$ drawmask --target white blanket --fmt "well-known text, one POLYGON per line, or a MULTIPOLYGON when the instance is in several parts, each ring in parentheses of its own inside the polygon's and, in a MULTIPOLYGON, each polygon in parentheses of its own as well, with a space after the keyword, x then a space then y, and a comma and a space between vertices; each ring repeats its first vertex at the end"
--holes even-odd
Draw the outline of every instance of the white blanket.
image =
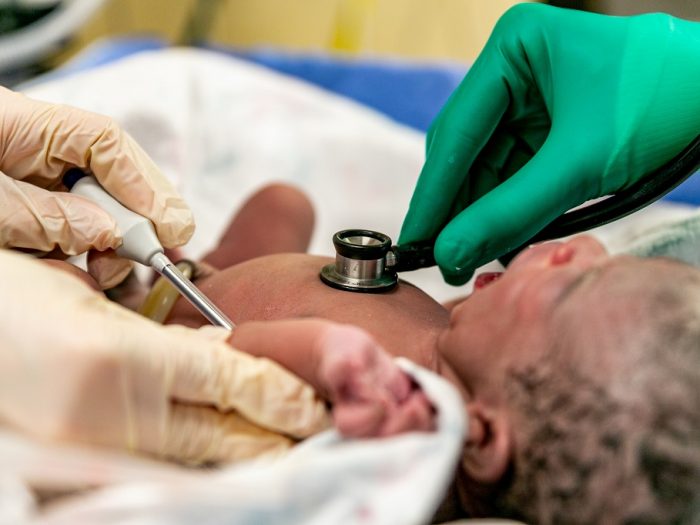
MULTIPOLYGON (((197 231, 186 249, 188 256, 197 257, 213 246, 233 213, 254 190, 271 181, 285 181, 301 187, 311 198, 318 215, 310 252, 333 255, 332 236, 338 230, 357 227, 383 231, 395 241, 423 160, 423 134, 398 124, 370 109, 306 83, 218 53, 189 49, 173 49, 138 54, 110 65, 29 88, 24 92, 38 99, 65 103, 111 116, 131 133, 176 185, 196 213, 197 231)), ((443 284, 435 268, 414 273, 408 278, 441 300, 456 295, 455 289, 443 284)))
POLYGON ((427 523, 440 502, 452 477, 462 445, 465 429, 464 411, 461 398, 451 385, 439 377, 404 360, 398 362, 412 375, 435 403, 438 410, 438 430, 431 433, 411 433, 384 439, 343 440, 333 431, 327 431, 305 442, 281 458, 259 460, 215 471, 194 471, 104 451, 46 445, 0 431, 0 524, 20 525, 25 523, 53 525, 96 524, 191 524, 214 523, 241 524, 319 524, 405 525, 427 523), (46 489, 97 486, 102 488, 63 499, 40 510, 28 489, 29 485, 46 489))

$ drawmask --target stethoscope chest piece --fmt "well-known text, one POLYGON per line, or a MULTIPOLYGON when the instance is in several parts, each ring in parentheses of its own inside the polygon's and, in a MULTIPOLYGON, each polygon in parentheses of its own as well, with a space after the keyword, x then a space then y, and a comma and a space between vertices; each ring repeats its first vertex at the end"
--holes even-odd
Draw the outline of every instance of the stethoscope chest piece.
POLYGON ((391 247, 391 240, 387 235, 370 230, 354 229, 338 231, 333 237, 333 242, 336 252, 336 262, 323 267, 320 274, 321 280, 331 287, 347 291, 367 293, 379 293, 389 291, 397 285, 398 281, 397 273, 386 263, 392 258, 391 247))

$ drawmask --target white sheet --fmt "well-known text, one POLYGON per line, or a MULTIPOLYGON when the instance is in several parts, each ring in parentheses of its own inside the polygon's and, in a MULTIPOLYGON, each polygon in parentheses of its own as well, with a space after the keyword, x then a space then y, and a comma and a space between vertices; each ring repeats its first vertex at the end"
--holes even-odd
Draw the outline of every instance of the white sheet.
MULTIPOLYGON (((341 229, 358 227, 378 230, 396 238, 423 160, 423 135, 345 98, 260 67, 212 52, 186 48, 142 53, 102 68, 27 88, 26 93, 40 99, 69 104, 112 116, 140 143, 176 185, 193 208, 198 228, 186 251, 195 258, 213 246, 231 215, 248 195, 263 184, 277 180, 290 182, 304 189, 311 198, 318 214, 311 252, 332 255, 331 235, 341 229)), ((443 284, 436 268, 413 273, 409 279, 441 299, 456 295, 455 289, 443 284)))

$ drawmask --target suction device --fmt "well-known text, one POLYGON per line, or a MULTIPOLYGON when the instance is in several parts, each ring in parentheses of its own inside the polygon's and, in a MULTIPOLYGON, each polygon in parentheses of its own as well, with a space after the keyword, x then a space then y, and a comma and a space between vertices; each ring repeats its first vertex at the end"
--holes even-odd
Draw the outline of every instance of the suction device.
POLYGON ((63 184, 73 193, 93 201, 112 216, 117 223, 122 234, 123 243, 115 252, 120 256, 151 267, 171 282, 176 289, 212 324, 231 330, 235 327, 234 323, 220 310, 188 279, 180 271, 166 256, 150 220, 128 209, 106 192, 95 178, 74 167, 63 176, 63 184))

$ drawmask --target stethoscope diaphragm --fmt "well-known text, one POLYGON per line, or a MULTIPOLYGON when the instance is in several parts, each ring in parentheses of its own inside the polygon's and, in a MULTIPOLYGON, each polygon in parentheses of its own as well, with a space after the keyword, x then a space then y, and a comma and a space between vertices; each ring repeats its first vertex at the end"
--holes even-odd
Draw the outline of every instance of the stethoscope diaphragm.
POLYGON ((349 229, 337 232, 333 237, 336 256, 336 261, 323 267, 320 274, 321 281, 332 287, 342 290, 365 293, 379 293, 391 290, 398 284, 397 272, 413 270, 434 265, 433 250, 433 243, 416 243, 403 246, 392 246, 390 237, 377 231, 361 229, 349 229))
POLYGON ((334 288, 349 291, 368 293, 376 293, 385 292, 395 287, 398 282, 398 277, 395 271, 387 268, 387 255, 391 249, 391 239, 386 235, 376 231, 359 229, 350 229, 337 232, 333 237, 333 242, 336 252, 336 262, 327 265, 322 268, 320 275, 321 281, 334 288))

